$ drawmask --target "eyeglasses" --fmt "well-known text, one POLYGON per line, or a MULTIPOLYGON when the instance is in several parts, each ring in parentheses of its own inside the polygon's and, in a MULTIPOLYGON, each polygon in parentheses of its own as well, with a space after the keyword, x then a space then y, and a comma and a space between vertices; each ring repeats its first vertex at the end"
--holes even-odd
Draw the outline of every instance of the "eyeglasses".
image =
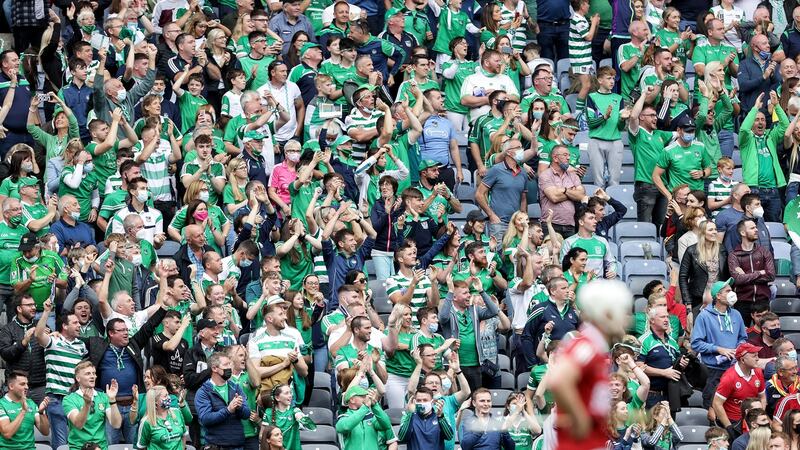
POLYGON ((128 328, 125 328, 121 329, 115 329, 114 332, 117 333, 128 333, 128 328))
POLYGON ((550 77, 541 77, 535 79, 537 80, 551 81, 555 78, 552 76, 548 76, 550 77))
POLYGON ((420 356, 424 357, 434 357, 437 355, 434 353, 431 353, 422 355, 420 356))
POLYGON ((306 284, 309 285, 314 286, 318 286, 320 285, 319 281, 306 281, 306 284))
POLYGON ((24 304, 20 304, 21 307, 36 307, 36 303, 26 303, 24 304))
POLYGON ((354 281, 354 283, 365 284, 366 284, 367 280, 365 279, 358 279, 354 281))

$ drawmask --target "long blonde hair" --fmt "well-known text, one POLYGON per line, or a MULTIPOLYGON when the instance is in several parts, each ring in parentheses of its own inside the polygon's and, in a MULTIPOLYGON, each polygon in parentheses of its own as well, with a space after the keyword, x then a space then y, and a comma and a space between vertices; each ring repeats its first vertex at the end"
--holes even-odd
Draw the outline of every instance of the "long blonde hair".
POLYGON ((231 159, 227 165, 228 177, 228 181, 232 191, 234 198, 235 202, 243 202, 246 198, 245 194, 240 187, 238 181, 235 176, 235 172, 240 164, 246 164, 243 158, 239 157, 236 157, 231 159))
POLYGON ((146 409, 145 418, 151 425, 155 425, 157 422, 157 406, 156 404, 159 398, 164 394, 170 395, 169 394, 165 386, 157 385, 152 387, 147 391, 146 398, 146 409))
POLYGON ((503 237, 502 241, 502 245, 503 249, 509 248, 512 244, 513 238, 522 236, 518 234, 515 224, 516 219, 521 215, 523 215, 527 218, 527 213, 520 211, 516 211, 511 217, 509 221, 509 225, 506 232, 503 237))
MULTIPOLYGON (((719 252, 720 244, 718 240, 714 240, 710 242, 706 241, 705 232, 708 226, 711 225, 716 226, 713 221, 706 221, 702 231, 698 235, 697 249, 699 258, 704 266, 707 266, 709 261, 719 258, 719 252)), ((720 263, 724 263, 721 260, 720 263)))
POLYGON ((750 430, 750 436, 749 441, 747 445, 746 450, 762 450, 768 448, 771 435, 771 431, 769 427, 757 427, 757 428, 750 430))

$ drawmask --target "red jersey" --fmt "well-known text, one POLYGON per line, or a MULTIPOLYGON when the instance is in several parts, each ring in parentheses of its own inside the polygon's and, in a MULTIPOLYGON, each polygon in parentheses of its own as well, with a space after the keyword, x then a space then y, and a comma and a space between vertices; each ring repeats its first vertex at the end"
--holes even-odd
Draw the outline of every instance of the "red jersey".
POLYGON ((590 416, 591 426, 589 434, 583 440, 577 440, 573 437, 568 425, 569 421, 567 417, 556 410, 557 417, 556 421, 558 450, 587 450, 605 448, 607 439, 606 426, 610 409, 609 376, 611 366, 608 345, 601 333, 591 324, 585 323, 582 327, 580 336, 568 342, 559 350, 558 359, 564 358, 569 360, 578 367, 580 373, 577 382, 577 388, 579 396, 590 416), (564 424, 563 428, 558 424, 564 424))
POLYGON ((800 402, 798 399, 798 393, 794 393, 786 396, 778 402, 775 408, 774 415, 774 419, 782 422, 786 413, 796 409, 800 409, 800 402))
POLYGON ((725 400, 723 405, 726 413, 731 422, 741 420, 741 402, 746 398, 756 397, 765 392, 766 385, 762 369, 758 368, 752 370, 747 377, 741 370, 738 362, 725 371, 721 378, 715 394, 725 400))

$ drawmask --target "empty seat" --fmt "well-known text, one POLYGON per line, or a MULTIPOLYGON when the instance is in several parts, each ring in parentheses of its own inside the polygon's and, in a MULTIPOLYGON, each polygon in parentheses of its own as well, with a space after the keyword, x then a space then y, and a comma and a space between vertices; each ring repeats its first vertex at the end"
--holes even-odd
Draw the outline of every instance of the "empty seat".
POLYGON ((689 425, 687 426, 680 426, 681 434, 682 432, 684 439, 680 442, 687 444, 701 444, 706 442, 705 437, 705 433, 711 427, 700 425, 689 425))
POLYGON ((606 193, 612 198, 625 205, 628 210, 624 217, 625 219, 636 220, 637 215, 636 210, 636 203, 633 198, 634 186, 627 184, 622 184, 618 185, 610 186, 606 189, 606 193))
POLYGON ((501 388, 503 389, 514 390, 515 386, 515 381, 514 376, 512 373, 505 371, 500 371, 501 383, 501 388))
POLYGON ((634 302, 634 312, 645 312, 647 307, 648 299, 643 297, 637 297, 634 302))
POLYGON ((302 446, 302 450, 339 450, 339 447, 337 445, 329 444, 305 444, 303 445, 302 446))
POLYGON ((800 348, 800 333, 789 333, 784 335, 785 338, 792 342, 795 348, 796 349, 800 348))
POLYGON ((326 390, 330 392, 331 388, 332 378, 331 380, 331 375, 326 372, 314 372, 314 389, 319 389, 326 390))
POLYGON ((333 412, 329 408, 311 407, 305 407, 302 411, 306 414, 312 419, 315 424, 320 425, 325 425, 334 426, 334 421, 333 412))
POLYGON ((667 266, 663 261, 657 260, 636 260, 624 264, 623 269, 623 279, 631 291, 635 295, 642 295, 644 286, 651 281, 655 279, 660 279, 665 285, 667 282, 667 266))
POLYGON ((177 252, 180 247, 181 243, 170 240, 166 240, 159 249, 155 250, 158 257, 173 257, 177 252))
POLYGON ((512 367, 510 358, 506 355, 500 354, 498 354, 498 365, 500 370, 504 370, 510 372, 511 372, 512 367))
POLYGON ((622 242, 619 249, 619 258, 622 263, 632 260, 639 260, 662 259, 662 245, 656 241, 644 240, 633 240, 631 241, 622 242))
MULTIPOLYGON (((52 450, 52 448, 50 445, 38 442, 36 442, 35 445, 35 450, 52 450)), ((132 448, 131 446, 131 450, 133 450, 132 448)))
POLYGON ((773 247, 773 255, 775 259, 791 260, 790 251, 791 253, 791 246, 788 242, 772 241, 771 243, 773 247))
POLYGON ((612 234, 614 237, 614 241, 620 244, 626 241, 633 240, 643 240, 658 241, 658 236, 655 224, 646 222, 621 222, 613 227, 612 234))
POLYGON ((466 220, 467 215, 472 211, 481 209, 478 206, 472 203, 462 203, 462 212, 458 213, 453 213, 449 215, 449 218, 454 219, 462 219, 466 220))
POLYGON ((311 397, 309 401, 309 406, 313 407, 326 408, 330 408, 332 405, 332 396, 329 390, 318 389, 316 388, 312 390, 311 397))
POLYGON ((685 445, 682 445, 676 449, 680 450, 707 450, 708 446, 704 444, 689 444, 685 445))
POLYGON ((530 376, 530 372, 524 372, 519 374, 518 374, 516 378, 516 384, 517 390, 524 391, 527 387, 530 376))
POLYGON ((785 276, 777 276, 774 282, 777 288, 777 297, 795 297, 797 294, 797 290, 796 286, 789 277, 785 276))
POLYGON ((530 218, 534 218, 538 219, 542 217, 542 215, 541 208, 539 203, 535 203, 533 204, 529 204, 527 208, 528 215, 530 218))
MULTIPOLYGON (((462 183, 463 184, 459 185, 456 191, 456 197, 462 202, 470 202, 472 203, 476 202, 475 198, 475 194, 476 188, 470 185, 462 183)), ((469 173, 468 171, 464 173, 469 173)), ((462 203, 463 207, 464 203, 462 203)))
POLYGON ((800 299, 794 298, 777 298, 770 303, 770 310, 775 313, 779 315, 800 315, 800 299))
POLYGON ((583 183, 584 188, 587 196, 593 196, 595 192, 599 189, 600 189, 600 186, 592 184, 583 183))
POLYGON ((620 172, 620 183, 625 184, 633 184, 635 180, 635 171, 634 166, 630 165, 622 165, 620 172))
POLYGON ((51 436, 46 436, 40 432, 38 428, 34 427, 34 438, 35 442, 40 443, 47 443, 51 442, 50 437, 51 436))
POLYGON ((682 408, 682 410, 676 413, 675 422, 680 426, 694 425, 696 426, 700 425, 704 426, 708 426, 707 410, 700 408, 682 408))
POLYGON ((300 431, 300 437, 301 443, 325 443, 336 444, 338 441, 336 432, 333 426, 323 425, 318 425, 314 431, 300 431))
POLYGON ((389 301, 385 285, 385 280, 370 280, 368 284, 373 293, 373 302, 376 313, 383 314, 391 313, 393 306, 391 302, 389 301))
POLYGON ((784 332, 800 332, 800 316, 782 316, 780 318, 781 330, 784 332))
POLYGON ((688 406, 693 407, 702 408, 703 404, 702 394, 702 390, 695 389, 691 395, 688 400, 688 406))
POLYGON ((505 389, 491 389, 492 397, 492 407, 504 407, 507 400, 513 391, 505 389))
POLYGON ((786 239, 787 235, 786 230, 783 223, 777 222, 766 222, 766 226, 769 232, 771 239, 786 239))

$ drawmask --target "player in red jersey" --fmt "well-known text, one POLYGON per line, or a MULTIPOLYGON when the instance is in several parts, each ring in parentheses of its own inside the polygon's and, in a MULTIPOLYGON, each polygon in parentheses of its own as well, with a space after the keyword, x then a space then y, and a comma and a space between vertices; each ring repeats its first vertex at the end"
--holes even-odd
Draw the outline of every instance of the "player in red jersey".
POLYGON ((557 449, 562 450, 588 450, 606 448, 606 426, 610 405, 609 382, 610 365, 609 344, 620 340, 624 337, 630 317, 633 301, 631 292, 621 281, 597 280, 586 284, 581 290, 581 317, 584 322, 579 336, 568 342, 559 350, 556 364, 550 370, 548 378, 559 381, 549 386, 556 400, 556 417, 557 449))

